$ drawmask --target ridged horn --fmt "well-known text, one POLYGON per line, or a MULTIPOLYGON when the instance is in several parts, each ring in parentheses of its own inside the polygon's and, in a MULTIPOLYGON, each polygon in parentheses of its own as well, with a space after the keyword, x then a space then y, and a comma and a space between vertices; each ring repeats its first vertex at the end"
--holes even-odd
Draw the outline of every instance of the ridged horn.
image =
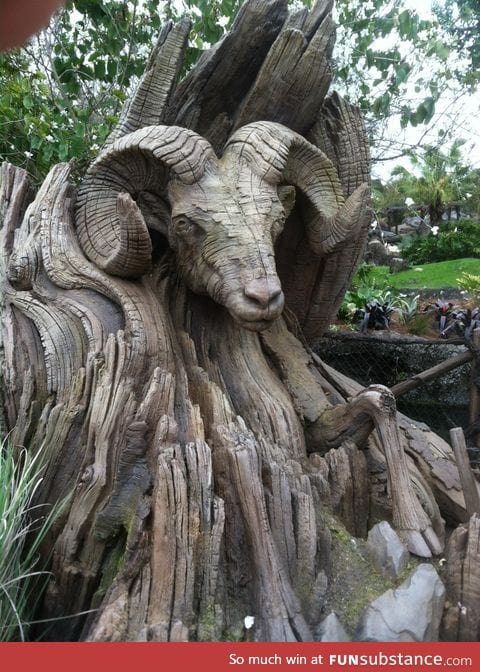
POLYGON ((306 224, 306 231, 312 250, 317 254, 326 254, 333 251, 354 235, 363 222, 363 215, 368 199, 368 185, 362 185, 345 201, 337 170, 329 158, 319 149, 307 141, 304 137, 282 125, 274 122, 261 121, 246 125, 234 133, 227 143, 226 152, 233 152, 239 160, 245 161, 259 174, 272 184, 287 183, 298 187, 307 197, 313 206, 316 215, 306 224))
POLYGON ((194 132, 180 127, 159 125, 145 127, 122 137, 101 153, 88 170, 78 192, 76 207, 76 223, 79 239, 85 254, 106 272, 124 277, 138 277, 149 270, 151 262, 152 244, 145 220, 134 199, 143 191, 165 196, 167 183, 172 173, 185 184, 193 184, 203 175, 207 161, 216 158, 212 147, 206 140, 194 132))

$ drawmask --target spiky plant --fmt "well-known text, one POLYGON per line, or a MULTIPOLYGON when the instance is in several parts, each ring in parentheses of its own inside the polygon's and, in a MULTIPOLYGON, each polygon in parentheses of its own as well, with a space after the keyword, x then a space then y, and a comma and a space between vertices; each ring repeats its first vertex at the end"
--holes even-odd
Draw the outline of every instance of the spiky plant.
POLYGON ((411 324, 412 320, 417 316, 418 312, 418 300, 421 295, 417 295, 412 297, 401 295, 396 299, 396 309, 399 315, 400 319, 403 324, 407 325, 411 324))
POLYGON ((9 441, 4 441, 0 448, 0 641, 23 641, 27 638, 28 623, 31 618, 38 597, 47 581, 48 573, 42 569, 39 559, 39 549, 59 510, 59 506, 51 507, 34 505, 34 497, 42 479, 41 451, 32 457, 26 450, 15 450, 9 441))

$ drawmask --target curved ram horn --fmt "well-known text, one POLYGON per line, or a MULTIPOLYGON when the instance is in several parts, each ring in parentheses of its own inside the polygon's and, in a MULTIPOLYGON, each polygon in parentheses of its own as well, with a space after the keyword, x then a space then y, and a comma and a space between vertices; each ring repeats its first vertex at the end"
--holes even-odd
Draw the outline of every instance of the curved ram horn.
POLYGON ((79 239, 85 254, 101 268, 111 274, 126 277, 137 277, 148 271, 151 263, 152 244, 145 220, 135 200, 143 191, 165 196, 167 183, 172 174, 185 184, 192 184, 202 177, 207 162, 216 158, 210 143, 194 132, 180 127, 159 125, 146 127, 124 136, 102 152, 89 169, 79 189, 76 205, 76 223, 79 239))
POLYGON ((259 174, 272 184, 285 183, 295 185, 307 196, 315 210, 315 217, 307 223, 306 231, 312 250, 317 254, 330 253, 356 233, 362 224, 369 193, 368 184, 360 185, 345 202, 337 171, 330 159, 319 149, 307 141, 304 137, 280 124, 263 121, 249 124, 236 131, 228 141, 226 151, 234 153, 239 159, 247 162, 259 174))

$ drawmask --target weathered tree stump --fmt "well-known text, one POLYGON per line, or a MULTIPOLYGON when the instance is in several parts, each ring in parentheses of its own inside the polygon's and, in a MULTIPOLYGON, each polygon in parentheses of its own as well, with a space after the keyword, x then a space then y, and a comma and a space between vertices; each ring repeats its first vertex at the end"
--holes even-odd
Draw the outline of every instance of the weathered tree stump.
POLYGON ((480 634, 480 570, 478 559, 480 536, 480 520, 477 514, 473 514, 467 524, 461 525, 452 533, 447 547, 446 558, 446 572, 447 602, 443 628, 443 635, 447 640, 460 641, 478 641, 480 634))
POLYGON ((336 515, 354 535, 366 535, 370 510, 394 519, 415 553, 428 556, 442 550, 443 518, 455 525, 465 517, 463 495, 451 448, 427 429, 396 415, 393 396, 384 388, 366 391, 328 367, 310 351, 306 339, 320 334, 330 323, 361 255, 368 226, 368 143, 358 110, 334 94, 327 96, 330 80, 329 59, 333 43, 332 1, 320 0, 313 9, 288 16, 286 0, 248 0, 229 35, 204 56, 182 82, 178 82, 189 30, 188 21, 163 29, 144 76, 102 152, 77 189, 71 183, 69 165, 54 166, 35 197, 24 171, 4 164, 0 197, 3 254, 2 335, 5 420, 13 441, 44 453, 47 466, 40 496, 44 503, 70 497, 51 535, 53 576, 42 606, 42 617, 57 618, 94 610, 90 615, 58 621, 49 635, 55 639, 124 640, 211 640, 241 636, 244 616, 256 616, 254 637, 259 640, 309 640, 317 629, 333 561, 330 524, 336 515))

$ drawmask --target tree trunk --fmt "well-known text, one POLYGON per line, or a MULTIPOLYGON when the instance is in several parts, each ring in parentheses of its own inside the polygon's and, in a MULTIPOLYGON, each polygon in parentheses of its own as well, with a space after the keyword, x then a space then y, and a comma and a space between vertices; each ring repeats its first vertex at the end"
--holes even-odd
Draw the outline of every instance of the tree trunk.
MULTIPOLYGON (((99 159, 122 148, 145 127, 182 126, 202 136, 220 156, 229 137, 246 124, 262 120, 282 123, 323 151, 315 154, 324 175, 333 175, 343 192, 330 219, 315 210, 317 183, 298 177, 296 202, 276 243, 275 258, 287 304, 282 316, 255 330, 246 329, 224 305, 191 287, 189 262, 181 253, 184 237, 200 234, 186 217, 179 223, 174 241, 167 196, 154 190, 170 158, 163 148, 165 162, 143 190, 117 196, 115 217, 130 222, 145 219, 153 240, 122 238, 128 266, 131 247, 153 246, 149 270, 126 277, 106 271, 114 255, 108 248, 104 266, 89 253, 90 238, 108 237, 108 224, 95 232, 79 219, 98 196, 87 177, 77 193, 70 180, 69 165, 54 166, 35 197, 24 171, 4 164, 0 200, 4 268, 2 318, 4 410, 12 441, 43 452, 47 464, 39 501, 69 499, 51 534, 52 577, 42 607, 42 618, 59 618, 47 635, 53 639, 182 641, 242 638, 244 616, 255 615, 255 640, 312 640, 329 598, 328 578, 334 565, 343 561, 332 541, 332 531, 343 524, 354 536, 366 536, 370 514, 392 517, 420 555, 441 551, 443 530, 440 514, 453 525, 466 518, 463 496, 451 448, 428 430, 396 415, 393 398, 382 390, 347 401, 360 387, 320 362, 304 339, 317 336, 329 325, 361 255, 369 222, 362 184, 368 181, 367 139, 357 110, 335 94, 326 98, 334 30, 328 0, 288 17, 285 0, 248 0, 229 35, 204 56, 182 82, 178 81, 188 34, 188 21, 164 28, 143 79, 99 159), (314 242, 331 221, 332 239, 348 225, 350 233, 340 244, 314 242), (384 478, 387 464, 395 466, 389 489, 384 478)), ((313 150, 285 129, 266 125, 297 147, 296 170, 313 150)), ((263 245, 253 232, 263 205, 252 212, 242 195, 247 220, 245 244, 263 245)), ((264 300, 262 278, 254 274, 245 286, 258 307, 264 300)), ((170 200, 186 187, 178 170, 168 189, 170 200)), ((147 172, 148 130, 139 161, 147 172)), ((261 147, 249 162, 267 161, 270 155, 261 147)), ((229 267, 228 276, 239 266, 236 251, 229 267)), ((192 157, 178 140, 183 162, 192 157)), ((185 142, 208 147, 191 134, 185 142)), ((278 195, 291 177, 287 168, 278 195)), ((205 191, 190 202, 199 207, 205 191)), ((207 255, 198 262, 209 268, 207 255)), ((234 154, 241 141, 230 143, 234 154)))

